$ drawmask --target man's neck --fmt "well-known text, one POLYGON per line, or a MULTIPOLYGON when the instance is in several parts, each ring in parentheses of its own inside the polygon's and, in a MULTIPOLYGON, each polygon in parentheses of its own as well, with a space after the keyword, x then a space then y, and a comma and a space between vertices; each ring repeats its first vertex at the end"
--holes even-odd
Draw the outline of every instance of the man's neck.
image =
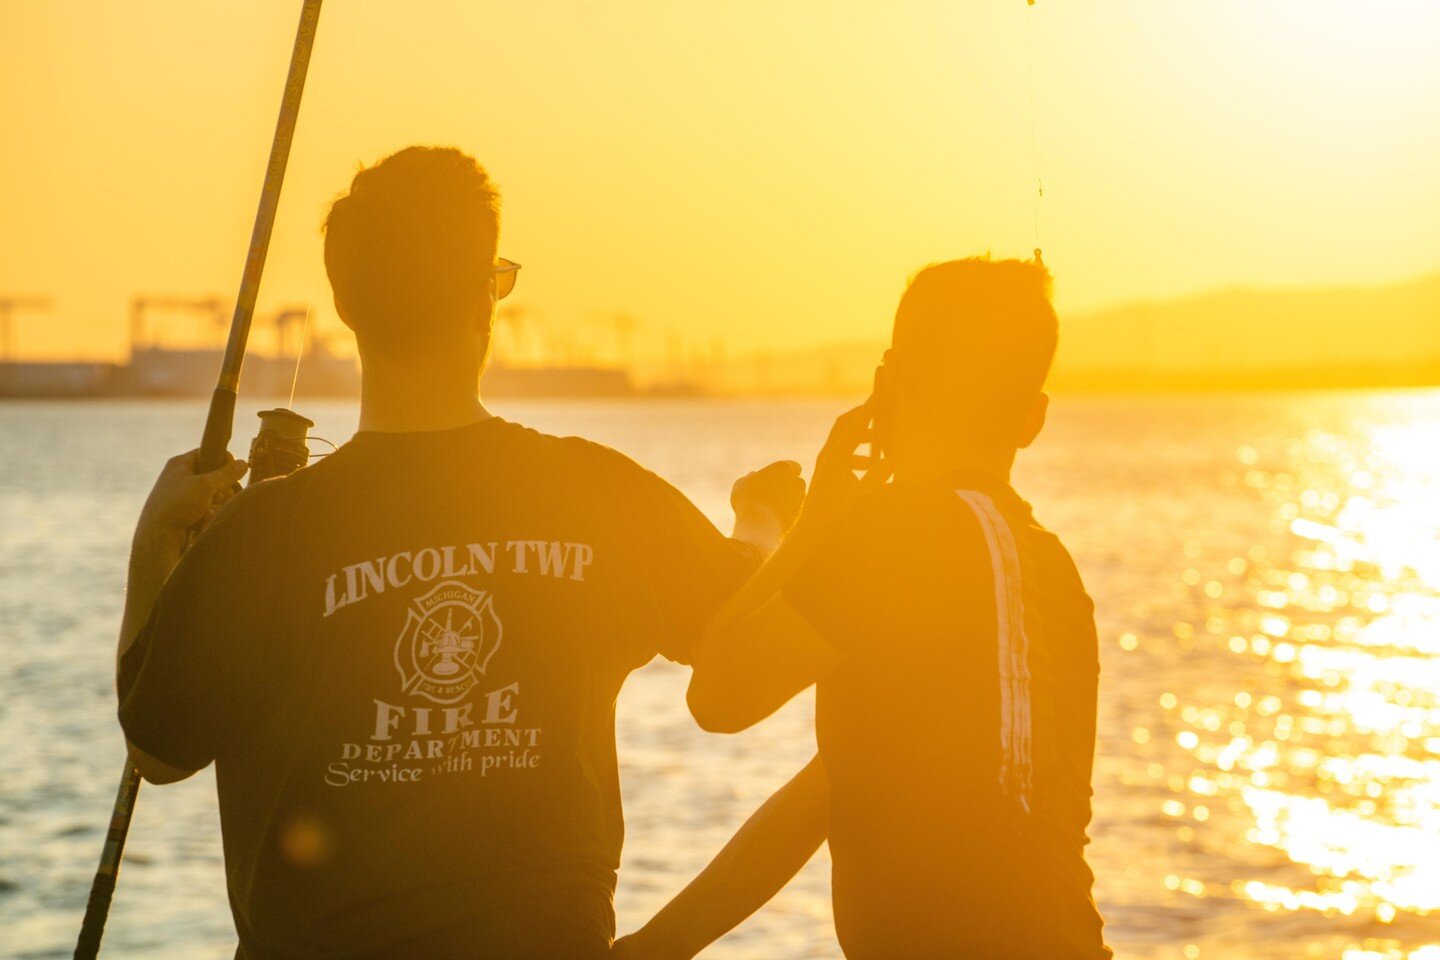
POLYGON ((472 366, 460 365, 450 368, 418 363, 410 364, 370 360, 362 363, 360 430, 386 433, 437 431, 467 426, 493 417, 480 398, 478 386, 479 371, 472 366))
POLYGON ((896 457, 895 478, 897 482, 912 484, 932 481, 956 474, 981 475, 1008 485, 1016 451, 954 449, 920 451, 913 455, 896 457))

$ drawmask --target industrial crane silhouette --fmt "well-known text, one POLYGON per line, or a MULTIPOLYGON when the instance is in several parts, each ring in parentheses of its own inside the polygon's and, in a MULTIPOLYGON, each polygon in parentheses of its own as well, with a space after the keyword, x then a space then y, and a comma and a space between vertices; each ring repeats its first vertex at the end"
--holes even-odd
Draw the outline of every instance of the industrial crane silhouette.
POLYGON ((309 307, 292 305, 282 308, 272 316, 271 322, 275 330, 275 358, 297 357, 303 352, 305 344, 305 329, 309 311, 309 307), (290 344, 291 339, 290 331, 296 323, 300 323, 300 338, 292 350, 290 344))
POLYGON ((535 309, 521 305, 506 304, 497 311, 495 329, 497 362, 503 365, 517 365, 552 362, 555 346, 552 340, 552 333, 542 316, 535 309))
POLYGON ((13 314, 20 310, 46 311, 52 308, 54 302, 47 297, 29 296, 0 296, 0 361, 12 361, 14 354, 14 341, 13 314))
MULTIPOLYGON (((132 297, 130 309, 130 338, 132 352, 141 346, 146 334, 146 315, 149 310, 160 309, 192 312, 208 316, 212 325, 217 331, 225 328, 229 319, 229 309, 219 296, 198 297, 149 296, 132 297)), ((147 346, 155 346, 152 338, 147 346)))
POLYGON ((633 343, 633 337, 637 324, 636 318, 630 314, 621 312, 613 315, 609 318, 609 324, 615 333, 615 345, 617 361, 623 367, 630 368, 634 366, 633 343))

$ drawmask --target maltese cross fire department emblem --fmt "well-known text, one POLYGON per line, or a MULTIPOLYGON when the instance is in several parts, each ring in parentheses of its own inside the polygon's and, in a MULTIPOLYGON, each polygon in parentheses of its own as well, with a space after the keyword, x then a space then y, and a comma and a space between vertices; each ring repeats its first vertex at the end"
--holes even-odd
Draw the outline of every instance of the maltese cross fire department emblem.
POLYGON ((453 703, 463 698, 478 681, 501 642, 502 626, 493 608, 493 596, 456 581, 445 581, 412 602, 405 626, 396 643, 395 660, 405 694, 419 695, 441 704, 453 703))

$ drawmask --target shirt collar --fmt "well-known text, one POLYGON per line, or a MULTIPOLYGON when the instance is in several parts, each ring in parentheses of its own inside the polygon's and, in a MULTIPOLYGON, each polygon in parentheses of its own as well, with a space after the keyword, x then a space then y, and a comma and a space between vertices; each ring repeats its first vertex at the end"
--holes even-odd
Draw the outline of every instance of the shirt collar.
POLYGON ((1033 511, 1030 504, 1017 493, 1008 481, 983 471, 971 469, 959 469, 948 473, 938 481, 945 488, 951 490, 975 490, 990 496, 1002 512, 1028 520, 1033 520, 1033 511))

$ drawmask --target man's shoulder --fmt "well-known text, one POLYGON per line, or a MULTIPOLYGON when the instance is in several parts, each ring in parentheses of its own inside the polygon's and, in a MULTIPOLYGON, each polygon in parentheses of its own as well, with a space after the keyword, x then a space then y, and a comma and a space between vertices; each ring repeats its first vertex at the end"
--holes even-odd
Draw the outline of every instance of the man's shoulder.
POLYGON ((512 420, 503 420, 499 425, 504 442, 518 448, 525 455, 541 458, 572 460, 603 469, 644 471, 643 467, 621 452, 603 443, 576 435, 554 434, 512 420))
POLYGON ((1030 572, 1050 596, 1068 598, 1077 608, 1087 612, 1093 612, 1094 604, 1086 588, 1075 560, 1059 535, 1039 522, 1027 509, 1027 514, 1017 519, 1016 528, 1023 545, 1022 561, 1032 568, 1030 572))
POLYGON ((639 483, 664 482, 659 476, 626 454, 604 443, 574 435, 555 435, 525 427, 526 435, 525 442, 530 443, 540 456, 546 456, 584 466, 587 478, 613 482, 634 482, 639 483))
POLYGON ((1041 558, 1046 568, 1058 568, 1069 579, 1080 580, 1074 562, 1059 536, 1036 520, 1029 505, 1009 488, 977 489, 957 488, 951 485, 926 483, 913 485, 891 484, 858 500, 846 521, 861 534, 899 541, 918 553, 939 548, 959 561, 987 557, 999 544, 999 537, 1014 544, 1023 557, 1041 558))
POLYGON ((639 464, 623 453, 601 442, 577 435, 555 435, 525 427, 530 435, 530 441, 539 448, 551 451, 558 455, 584 460, 610 469, 642 469, 639 464))

